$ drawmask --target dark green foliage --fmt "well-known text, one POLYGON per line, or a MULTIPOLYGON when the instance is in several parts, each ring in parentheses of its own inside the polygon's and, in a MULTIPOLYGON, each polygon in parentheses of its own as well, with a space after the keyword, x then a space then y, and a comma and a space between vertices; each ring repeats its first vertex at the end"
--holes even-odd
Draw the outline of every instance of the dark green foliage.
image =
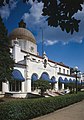
MULTIPOLYGON (((72 83, 66 83, 65 85, 66 89, 68 87, 70 89, 70 93, 74 93, 76 88, 76 83, 74 82, 70 82, 72 83)), ((83 89, 82 85, 77 83, 77 90, 80 91, 81 91, 82 87, 83 89)))
POLYGON ((78 1, 74 0, 58 0, 60 1, 56 0, 43 0, 44 4, 43 13, 44 16, 48 16, 47 21, 48 21, 48 25, 55 27, 61 26, 60 27, 62 31, 66 30, 67 33, 71 32, 72 35, 74 31, 78 32, 79 30, 79 23, 81 21, 76 19, 72 16, 79 11, 77 10, 80 10, 81 12, 82 8, 81 4, 83 4, 83 0, 76 0, 78 1))
MULTIPOLYGON (((41 15, 46 16, 47 16, 48 25, 55 27, 61 26, 60 27, 62 31, 66 30, 67 33, 71 32, 72 35, 74 31, 78 32, 79 30, 79 26, 80 20, 78 20, 75 18, 74 17, 75 13, 79 12, 78 11, 78 10, 82 11, 82 5, 84 2, 84 0, 38 0, 38 2, 42 1, 44 4, 43 10, 43 14, 41 15)), ((28 1, 30 0, 26 0, 24 1, 28 1)))
POLYGON ((0 119, 3 120, 25 120, 32 119, 32 118, 47 114, 61 108, 65 107, 69 105, 80 101, 84 99, 84 92, 81 92, 81 93, 69 95, 54 97, 45 98, 33 99, 29 99, 17 100, 9 102, 0 103, 0 119))
POLYGON ((47 80, 40 79, 35 81, 34 82, 34 86, 41 90, 41 95, 42 97, 44 93, 47 89, 51 88, 51 86, 47 80))
POLYGON ((4 102, 4 100, 0 98, 0 102, 4 102))
POLYGON ((11 42, 8 38, 7 35, 7 31, 2 21, 1 16, 0 18, 0 79, 1 81, 6 80, 10 80, 11 79, 11 75, 13 68, 14 62, 11 56, 10 52, 10 48, 11 42))
POLYGON ((74 93, 76 87, 76 83, 74 82, 70 82, 72 83, 66 83, 65 85, 66 89, 68 87, 70 89, 70 93, 74 93))

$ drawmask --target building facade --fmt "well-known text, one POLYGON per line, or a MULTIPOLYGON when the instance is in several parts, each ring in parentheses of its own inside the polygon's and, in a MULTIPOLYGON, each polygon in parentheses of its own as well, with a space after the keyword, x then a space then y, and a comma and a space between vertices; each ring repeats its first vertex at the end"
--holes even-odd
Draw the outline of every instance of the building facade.
POLYGON ((14 81, 12 82, 7 81, 5 82, 1 82, 0 85, 0 93, 2 96, 6 93, 10 93, 12 96, 13 97, 26 97, 28 93, 34 93, 33 86, 33 85, 32 81, 36 80, 40 78, 42 78, 46 80, 50 81, 54 83, 54 88, 52 89, 56 90, 56 91, 65 89, 64 85, 68 82, 73 82, 75 79, 75 77, 71 75, 70 71, 70 67, 63 64, 64 63, 59 63, 51 60, 49 59, 45 52, 44 52, 42 57, 38 55, 37 46, 36 41, 32 33, 24 27, 20 25, 19 28, 14 29, 10 34, 9 37, 11 41, 12 45, 12 47, 10 49, 13 58, 15 62, 14 70, 12 74, 14 79, 14 81), (59 80, 61 84, 59 86, 59 80))

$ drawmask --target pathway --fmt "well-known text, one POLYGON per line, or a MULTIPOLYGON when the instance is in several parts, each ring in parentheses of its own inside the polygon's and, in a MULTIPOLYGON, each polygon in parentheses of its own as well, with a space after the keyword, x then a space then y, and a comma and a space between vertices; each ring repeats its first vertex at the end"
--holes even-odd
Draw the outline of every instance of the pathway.
POLYGON ((84 100, 80 102, 79 102, 64 108, 56 111, 54 112, 40 117, 32 119, 33 120, 84 120, 84 100))

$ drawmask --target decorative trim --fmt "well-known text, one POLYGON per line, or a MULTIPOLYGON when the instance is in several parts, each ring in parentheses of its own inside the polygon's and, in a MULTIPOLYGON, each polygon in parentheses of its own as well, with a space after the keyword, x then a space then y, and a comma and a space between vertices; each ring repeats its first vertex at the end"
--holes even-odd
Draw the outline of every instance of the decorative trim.
POLYGON ((14 64, 15 68, 17 65, 25 67, 28 66, 26 64, 16 63, 14 64))
MULTIPOLYGON (((48 62, 49 62, 62 66, 67 68, 70 69, 70 67, 60 63, 53 61, 48 59, 48 62)), ((27 54, 29 53, 29 54, 38 58, 43 59, 43 57, 30 53, 23 50, 20 50, 23 52, 27 54)), ((49 64, 50 63, 48 63, 48 64, 49 64)))

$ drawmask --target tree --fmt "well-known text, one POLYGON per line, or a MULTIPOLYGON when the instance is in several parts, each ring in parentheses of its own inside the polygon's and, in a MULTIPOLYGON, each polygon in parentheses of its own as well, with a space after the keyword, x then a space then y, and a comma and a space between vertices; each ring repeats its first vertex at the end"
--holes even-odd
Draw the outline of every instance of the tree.
POLYGON ((75 87, 75 83, 73 82, 69 83, 66 83, 66 85, 64 85, 70 89, 70 93, 74 93, 75 89, 74 91, 75 87))
POLYGON ((0 80, 2 81, 6 80, 10 80, 11 79, 11 75, 13 74, 11 74, 13 69, 14 63, 14 62, 11 55, 10 50, 11 41, 8 39, 7 35, 7 31, 5 27, 3 22, 2 21, 1 16, 0 18, 0 80))
POLYGON ((41 90, 41 96, 43 96, 45 91, 46 91, 46 90, 51 88, 51 86, 47 80, 39 79, 35 81, 34 82, 34 86, 41 90))
MULTIPOLYGON (((79 30, 79 26, 80 20, 77 20, 74 16, 76 12, 77 14, 78 10, 82 11, 82 6, 84 2, 84 0, 37 0, 39 2, 43 1, 42 2, 44 3, 43 10, 43 14, 41 15, 46 16, 47 16, 48 25, 55 27, 60 27, 62 31, 66 30, 67 33, 71 32, 72 35, 74 31, 78 32, 79 30)), ((1 0, 0 2, 0 6, 4 5, 4 0, 1 0)), ((30 0, 23 0, 23 2, 27 2, 30 0)), ((7 3, 8 4, 10 0, 5 0, 7 3)), ((31 0, 34 2, 36 0, 31 0)))

